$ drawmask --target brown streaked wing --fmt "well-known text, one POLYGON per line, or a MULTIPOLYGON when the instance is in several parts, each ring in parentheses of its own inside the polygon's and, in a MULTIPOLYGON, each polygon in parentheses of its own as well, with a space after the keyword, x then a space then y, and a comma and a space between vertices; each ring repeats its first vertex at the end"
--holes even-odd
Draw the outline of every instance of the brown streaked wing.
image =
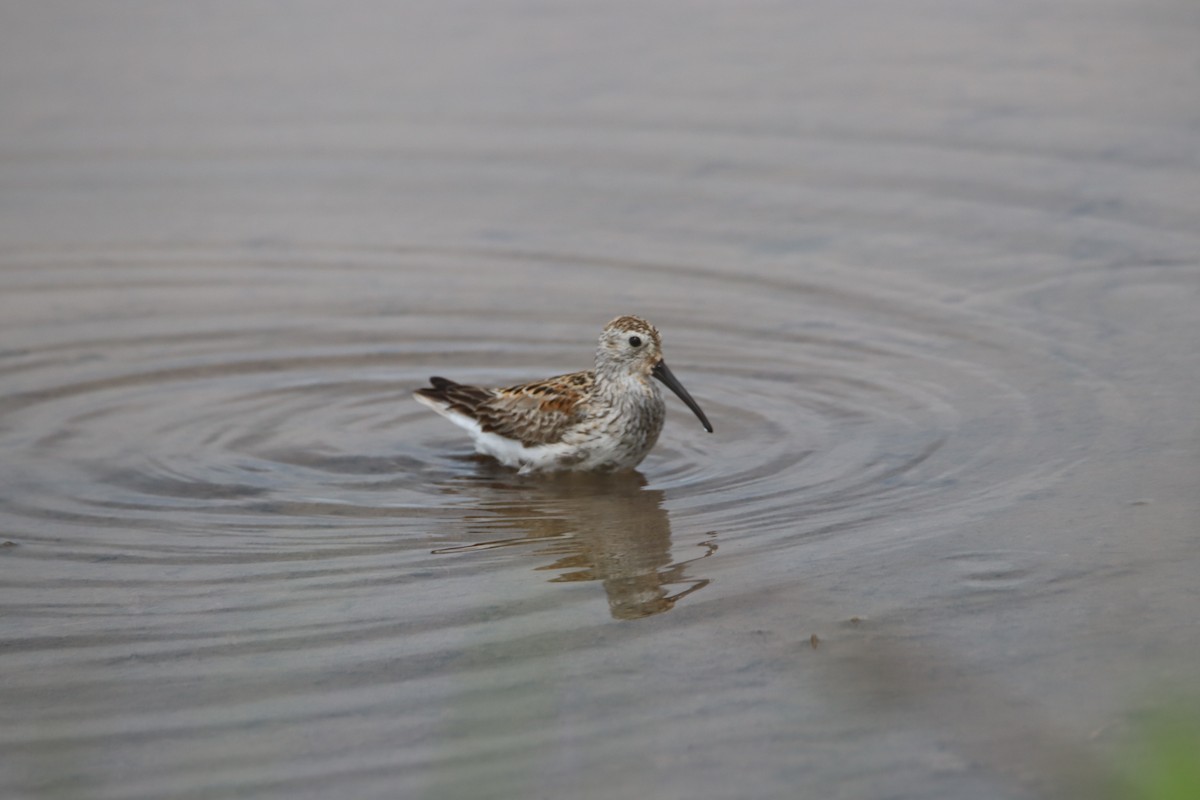
POLYGON ((485 430, 520 441, 527 446, 555 443, 560 440, 567 429, 584 416, 583 404, 591 392, 594 382, 594 375, 590 370, 558 376, 541 381, 493 390, 488 400, 477 407, 475 415, 485 430))

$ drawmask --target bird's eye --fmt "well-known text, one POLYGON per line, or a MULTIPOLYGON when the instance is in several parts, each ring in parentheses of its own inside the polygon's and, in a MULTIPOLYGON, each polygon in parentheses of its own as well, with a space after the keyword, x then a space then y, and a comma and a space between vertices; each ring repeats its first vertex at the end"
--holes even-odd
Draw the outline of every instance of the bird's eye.
POLYGON ((636 335, 632 336, 628 339, 629 344, 633 347, 640 347, 642 343, 642 339, 636 335))

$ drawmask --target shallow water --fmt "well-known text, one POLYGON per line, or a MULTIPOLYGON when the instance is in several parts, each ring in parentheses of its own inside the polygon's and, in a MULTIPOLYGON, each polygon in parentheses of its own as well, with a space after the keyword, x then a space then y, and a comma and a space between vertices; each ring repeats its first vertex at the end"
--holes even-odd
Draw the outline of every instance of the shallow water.
POLYGON ((60 3, 25 4, 0 14, 0 769, 5 797, 1026 797, 1070 794, 1079 770, 1096 773, 1140 712, 1164 692, 1192 687, 1200 652, 1197 521, 1200 264, 1200 11, 1179 3, 594 4, 289 4, 123 4, 95 12, 60 3), (505 384, 587 367, 601 326, 620 313, 644 314, 664 332, 666 359, 715 424, 710 436, 672 395, 661 443, 634 475, 525 478, 473 456, 464 436, 408 397, 430 375, 505 384))

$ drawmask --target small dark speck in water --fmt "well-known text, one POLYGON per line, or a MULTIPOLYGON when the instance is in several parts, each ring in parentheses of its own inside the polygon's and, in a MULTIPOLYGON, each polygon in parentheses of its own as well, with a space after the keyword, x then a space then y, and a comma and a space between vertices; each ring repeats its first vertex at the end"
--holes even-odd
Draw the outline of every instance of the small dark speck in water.
POLYGON ((17 547, 16 543, 10 540, 6 540, 0 544, 0 548, 8 548, 17 547))
POLYGON ((814 650, 818 648, 821 641, 817 634, 812 634, 809 640, 810 645, 814 650))
POLYGON ((1129 502, 1129 505, 1134 506, 1147 506, 1152 504, 1153 500, 1149 498, 1139 498, 1129 502))

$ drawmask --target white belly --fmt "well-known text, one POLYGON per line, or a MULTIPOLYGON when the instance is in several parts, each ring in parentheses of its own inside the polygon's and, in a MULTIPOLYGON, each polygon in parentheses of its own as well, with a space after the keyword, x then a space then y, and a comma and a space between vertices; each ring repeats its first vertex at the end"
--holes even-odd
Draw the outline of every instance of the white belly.
POLYGON ((577 437, 578 441, 529 446, 496 434, 476 430, 471 432, 477 451, 495 458, 504 465, 519 468, 520 473, 567 470, 584 471, 633 468, 642 460, 653 445, 653 440, 642 446, 633 447, 629 444, 604 435, 577 437))

